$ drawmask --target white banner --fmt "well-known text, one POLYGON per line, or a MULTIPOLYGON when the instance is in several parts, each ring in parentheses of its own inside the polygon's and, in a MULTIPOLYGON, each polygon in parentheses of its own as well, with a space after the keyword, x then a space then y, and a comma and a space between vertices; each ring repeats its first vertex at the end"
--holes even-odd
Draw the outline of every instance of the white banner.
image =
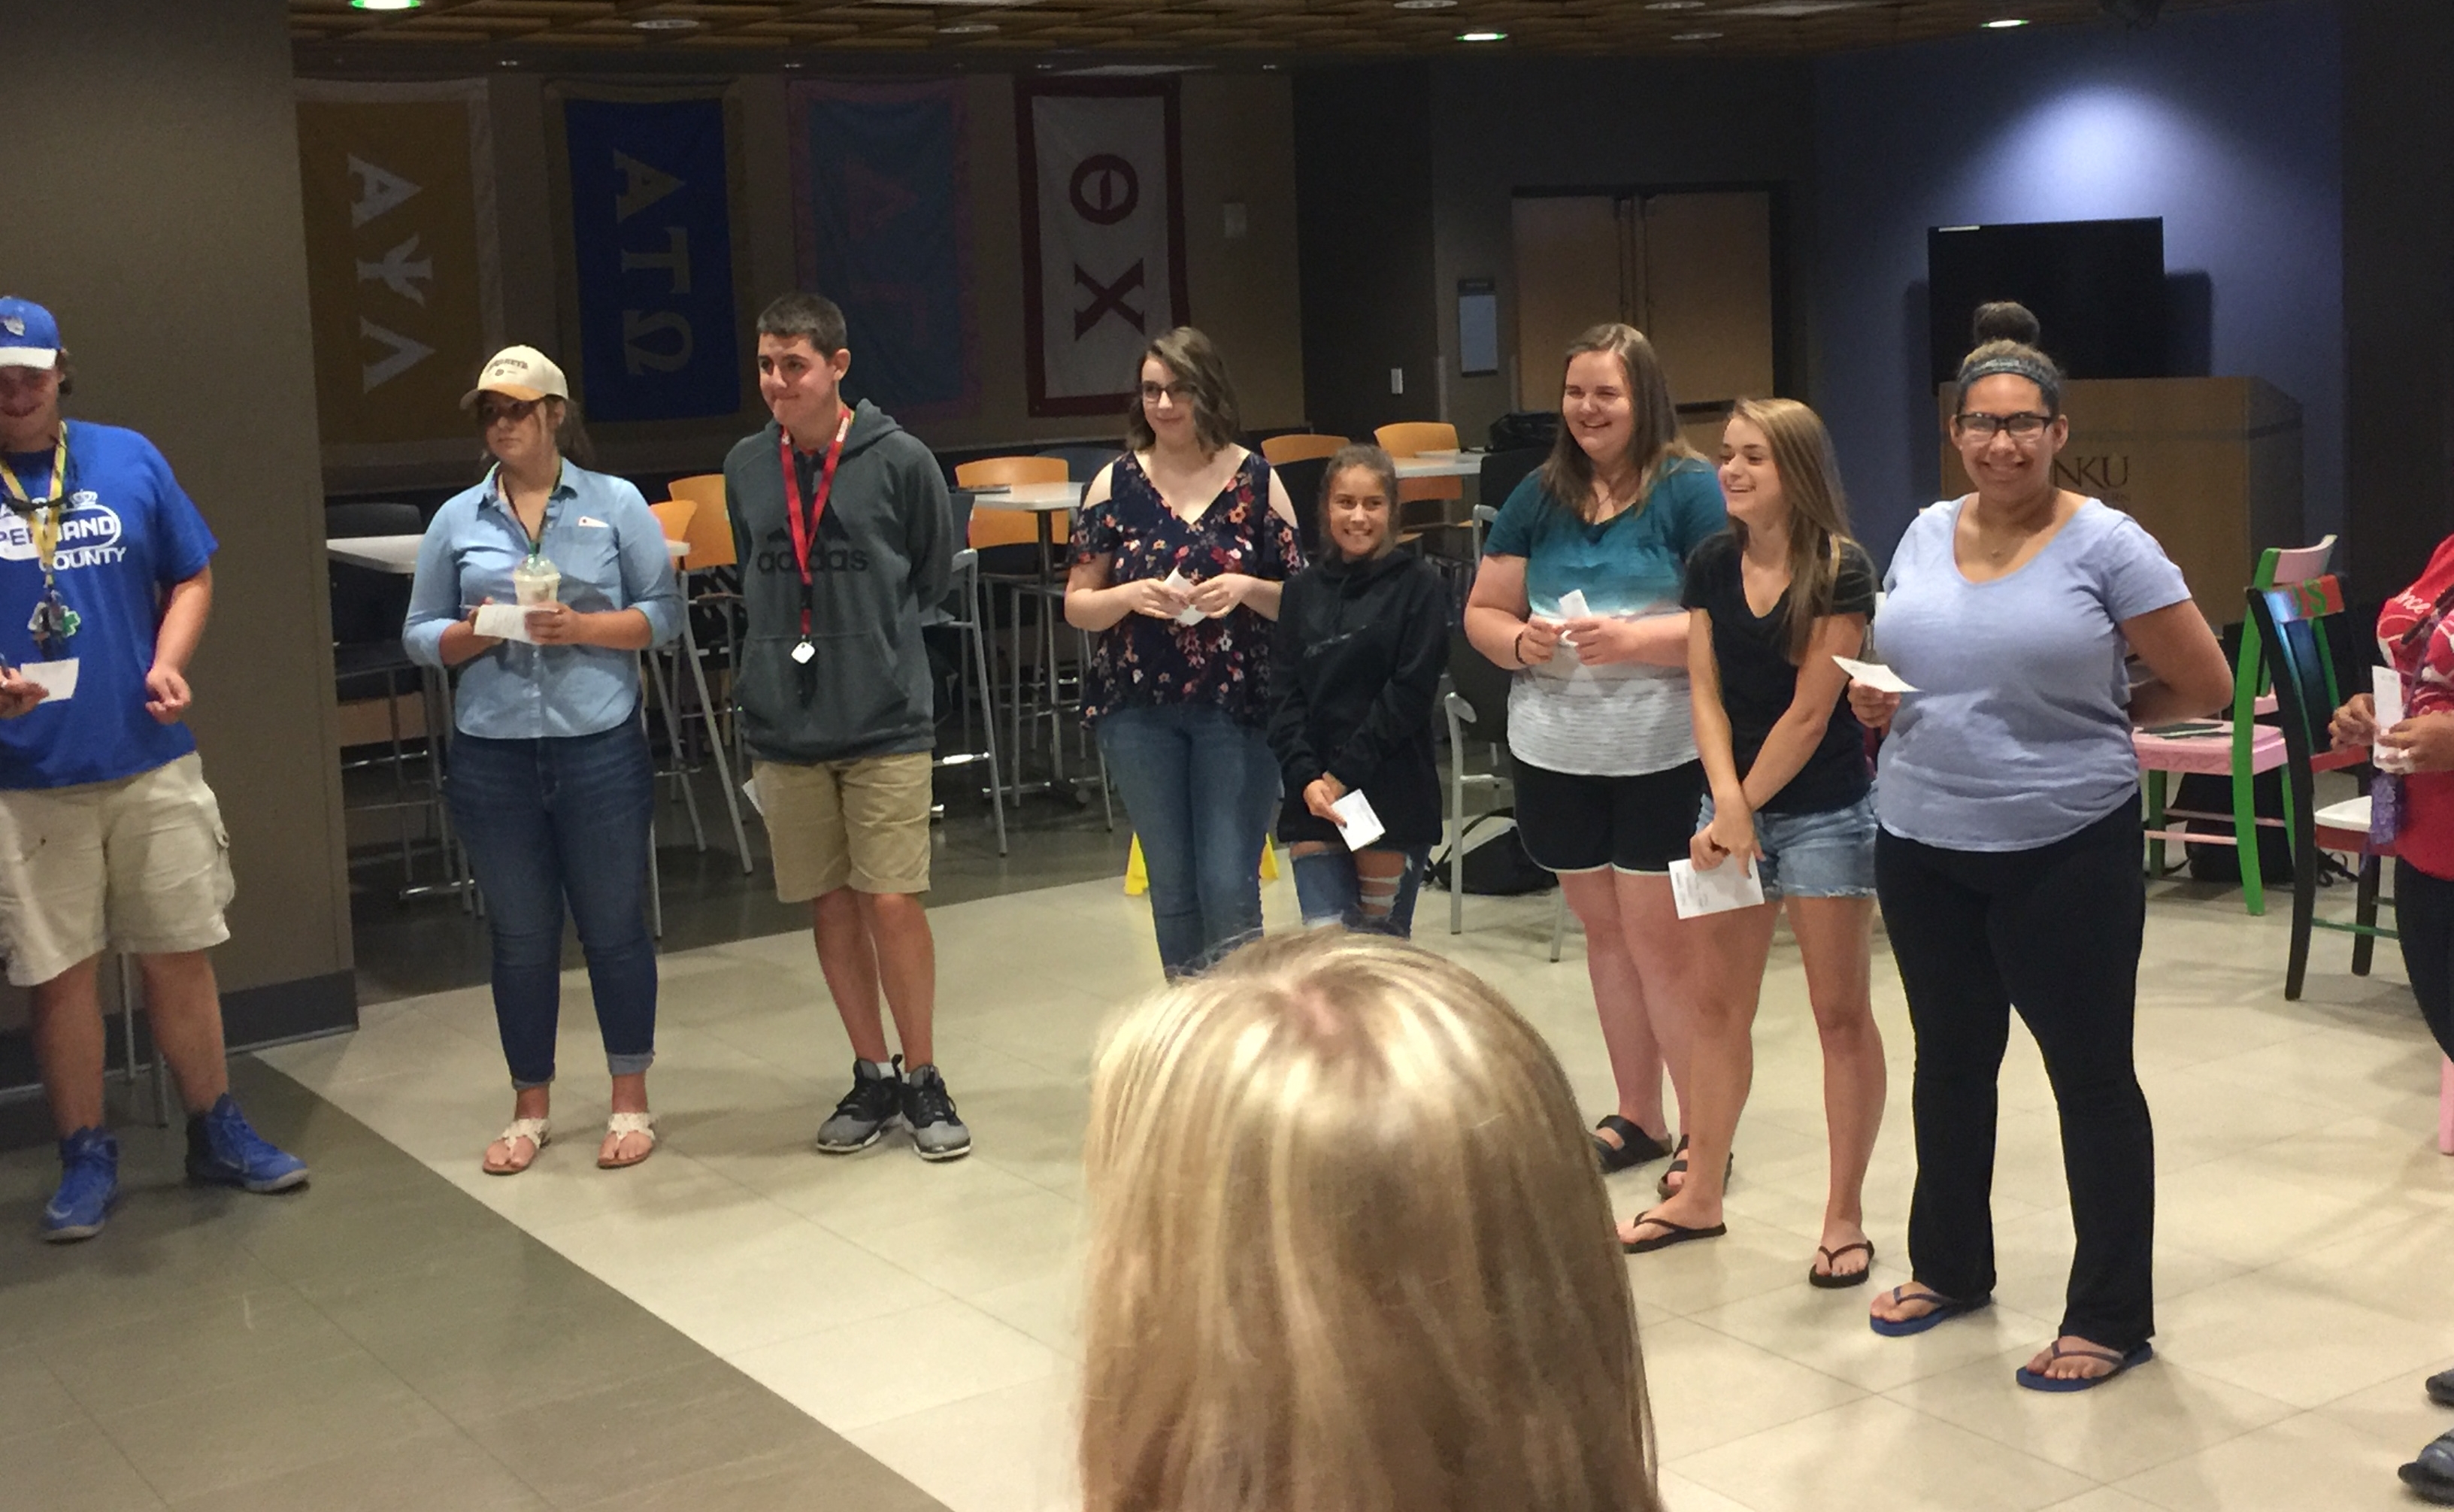
POLYGON ((1034 182, 1026 188, 1026 314, 1034 415, 1105 413, 1120 409, 1136 384, 1137 357, 1151 339, 1185 320, 1177 102, 1173 81, 1120 89, 1050 86, 1022 94, 1026 162, 1034 182))

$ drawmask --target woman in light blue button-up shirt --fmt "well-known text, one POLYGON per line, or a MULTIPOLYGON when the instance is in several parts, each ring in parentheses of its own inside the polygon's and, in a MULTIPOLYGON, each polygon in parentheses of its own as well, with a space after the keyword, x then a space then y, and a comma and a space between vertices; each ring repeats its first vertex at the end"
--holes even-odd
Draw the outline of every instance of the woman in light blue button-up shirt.
POLYGON ((565 452, 586 448, 561 371, 533 349, 513 347, 490 362, 468 397, 495 465, 481 483, 445 503, 423 540, 403 639, 411 656, 428 666, 460 669, 446 788, 452 815, 489 905, 496 1018, 515 1093, 514 1119, 485 1152, 484 1170, 504 1176, 525 1170, 548 1141, 565 906, 578 927, 613 1082, 611 1120, 596 1163, 609 1168, 638 1163, 655 1144, 643 1079, 653 1059, 657 970, 645 915, 654 773, 639 708, 638 652, 676 636, 684 609, 661 527, 634 484, 571 464, 565 452), (477 609, 515 603, 514 571, 534 555, 560 571, 555 599, 520 616, 527 641, 477 635, 477 609))

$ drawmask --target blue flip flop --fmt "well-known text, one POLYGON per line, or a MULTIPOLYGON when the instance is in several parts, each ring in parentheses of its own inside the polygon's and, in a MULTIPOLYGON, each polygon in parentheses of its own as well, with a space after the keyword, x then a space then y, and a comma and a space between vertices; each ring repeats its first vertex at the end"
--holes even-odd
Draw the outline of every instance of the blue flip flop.
POLYGON ((1913 1296, 1905 1296, 1906 1286, 1895 1287, 1890 1295, 1896 1303, 1911 1300, 1927 1300, 1936 1303, 1931 1310, 1917 1317, 1891 1321, 1869 1315, 1869 1324, 1872 1331, 1884 1337, 1901 1338, 1921 1334, 1949 1320, 1976 1312, 1991 1305, 1990 1294, 1968 1300, 1948 1299, 1931 1291, 1913 1296))
POLYGON ((2155 1358, 2152 1344, 2142 1343, 2125 1355, 2091 1347, 2064 1348, 2058 1339, 2049 1348, 2048 1360, 2079 1357, 2099 1360, 2112 1364, 2113 1369, 2101 1376, 2069 1378, 2048 1377, 2023 1366, 2015 1371, 2015 1380, 2019 1385, 2034 1391, 2052 1393, 2074 1393, 2092 1389, 2155 1358))

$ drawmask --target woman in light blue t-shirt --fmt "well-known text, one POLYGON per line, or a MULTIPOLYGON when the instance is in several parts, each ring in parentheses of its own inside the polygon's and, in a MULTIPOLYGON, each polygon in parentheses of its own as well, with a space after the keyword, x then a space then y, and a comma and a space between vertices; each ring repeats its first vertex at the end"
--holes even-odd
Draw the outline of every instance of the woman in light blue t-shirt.
POLYGON ((1883 658, 1917 693, 1888 696, 1853 683, 1852 707, 1869 727, 1889 729, 1879 761, 1877 888, 1917 1038, 1913 1107, 1919 1167, 1907 1238, 1914 1280, 1875 1299, 1871 1325, 1888 1337, 1916 1333, 1989 1303, 1995 1278, 1990 1206, 1999 1069, 2014 1007, 2037 1039, 2059 1104, 2078 1245, 2060 1337, 2015 1374, 2020 1385, 2057 1393, 2087 1389, 2150 1358, 2154 1159, 2148 1110, 2132 1064, 2135 986, 2145 916, 2131 725, 2198 716, 2223 705, 2232 676, 2180 573, 2137 521, 2099 501, 2058 488, 2054 459, 2068 436, 2058 369, 2032 346, 2000 339, 1980 346, 1961 367, 1951 433, 1975 492, 1923 510, 1897 546, 1875 634, 1883 658), (2135 651, 2148 677, 2133 685, 2124 663, 2135 651))
MULTIPOLYGON (((1681 440, 1667 384, 1649 342, 1634 328, 1611 323, 1587 330, 1567 351, 1559 437, 1550 459, 1512 494, 1490 531, 1465 615, 1466 635, 1482 655, 1515 674, 1506 706, 1518 829, 1533 860, 1556 874, 1587 936, 1589 973, 1618 1086, 1618 1105, 1594 1131, 1598 1159, 1609 1173, 1672 1155, 1661 1088, 1664 1069, 1683 1109, 1689 1025, 1687 935, 1679 929, 1666 868, 1686 856, 1705 784, 1693 736, 1685 658, 1687 616, 1680 601, 1686 557, 1727 521, 1715 473, 1681 440)), ((1683 1155, 1661 1179, 1663 1196, 1677 1189, 1683 1155)))

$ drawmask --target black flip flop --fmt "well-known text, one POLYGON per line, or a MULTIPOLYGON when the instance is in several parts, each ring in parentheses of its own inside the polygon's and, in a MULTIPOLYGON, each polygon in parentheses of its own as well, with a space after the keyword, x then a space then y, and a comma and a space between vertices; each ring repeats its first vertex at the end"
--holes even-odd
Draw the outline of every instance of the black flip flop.
POLYGON ((1597 1130, 1606 1129, 1618 1136, 1620 1143, 1615 1146, 1596 1135, 1593 1143, 1603 1173, 1607 1175, 1662 1159, 1671 1152, 1627 1119, 1613 1113, 1598 1121, 1597 1130))
POLYGON ((1888 1338, 1903 1338, 1921 1334, 1953 1319, 1968 1315, 1990 1306, 1993 1301, 1990 1293, 1973 1299, 1950 1299, 1929 1290, 1910 1297, 1903 1286, 1893 1289, 1895 1302, 1924 1300, 1935 1304, 1928 1312, 1908 1319, 1887 1320, 1869 1315, 1869 1326, 1874 1333, 1888 1338))
MULTIPOLYGON (((1687 1136, 1681 1135, 1679 1139, 1670 1164, 1657 1182, 1657 1192, 1664 1200, 1676 1195, 1679 1189, 1670 1184, 1670 1177, 1675 1174, 1683 1176, 1689 1169, 1686 1153, 1689 1141, 1687 1136)), ((1725 1188, 1734 1173, 1735 1163, 1734 1152, 1725 1159, 1725 1188)))
POLYGON ((1643 1254, 1692 1241, 1720 1237, 1727 1233, 1725 1222, 1703 1227, 1690 1227, 1677 1224, 1647 1213, 1634 1220, 1639 1224, 1651 1223, 1666 1232, 1649 1239, 1622 1241, 1623 1252, 1629 1254, 1643 1254))
POLYGON ((1819 1247, 1817 1252, 1827 1266, 1836 1264, 1840 1257, 1862 1249, 1868 1258, 1865 1267, 1851 1273, 1840 1273, 1833 1270, 1818 1271, 1811 1264, 1807 1279, 1811 1286, 1822 1289, 1844 1289, 1863 1284, 1870 1275, 1877 1255, 1871 1241, 1861 1240, 1835 1248, 1819 1247))

